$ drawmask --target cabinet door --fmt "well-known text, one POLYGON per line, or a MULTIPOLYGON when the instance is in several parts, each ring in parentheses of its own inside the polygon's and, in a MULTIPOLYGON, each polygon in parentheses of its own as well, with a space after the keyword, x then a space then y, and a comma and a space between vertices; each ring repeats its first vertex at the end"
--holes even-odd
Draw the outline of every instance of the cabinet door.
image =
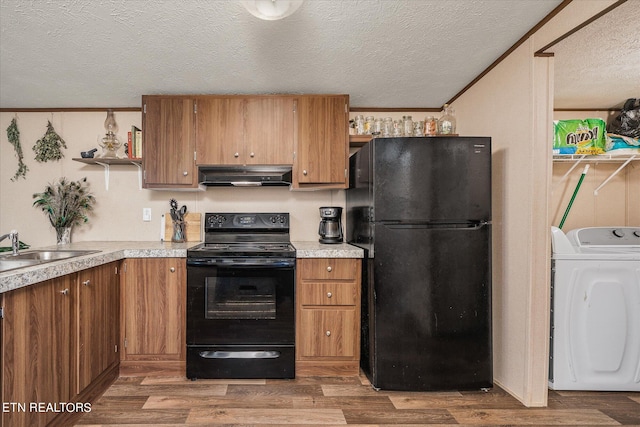
POLYGON ((144 186, 148 188, 195 187, 197 183, 197 172, 194 159, 195 153, 195 147, 194 102, 192 98, 178 97, 143 96, 143 152, 144 186))
POLYGON ((72 367, 73 361, 73 305, 76 275, 72 274, 8 292, 3 294, 4 317, 2 321, 2 401, 26 404, 25 411, 15 410, 1 413, 3 426, 44 426, 59 413, 51 411, 29 411, 29 402, 44 403, 69 402, 75 393, 72 387, 74 376, 72 367))
POLYGON ((291 97, 279 96, 275 97, 252 97, 245 99, 244 163, 248 164, 271 165, 291 165, 293 161, 294 141, 295 99, 291 97))
POLYGON ((347 166, 349 145, 348 138, 348 95, 324 96, 299 96, 297 105, 298 125, 296 156, 294 164, 294 188, 312 187, 347 188, 348 184, 347 166))
POLYGON ((204 97, 196 99, 196 143, 197 157, 196 161, 198 165, 238 165, 246 162, 243 153, 243 131, 244 103, 243 98, 235 97, 204 97))
POLYGON ((77 389, 75 393, 79 393, 101 374, 119 360, 117 349, 119 337, 119 286, 117 272, 118 263, 114 262, 79 272, 77 281, 78 309, 77 317, 78 321, 78 358, 77 389))
POLYGON ((358 326, 355 307, 344 309, 301 309, 300 328, 304 331, 298 343, 299 357, 337 357, 352 358, 356 356, 356 348, 359 344, 356 340, 356 330, 358 326))
POLYGON ((186 295, 186 260, 182 258, 137 258, 126 260, 123 270, 124 278, 122 293, 125 343, 124 360, 145 360, 149 361, 172 360, 185 361, 186 347, 185 334, 186 328, 185 317, 186 295))

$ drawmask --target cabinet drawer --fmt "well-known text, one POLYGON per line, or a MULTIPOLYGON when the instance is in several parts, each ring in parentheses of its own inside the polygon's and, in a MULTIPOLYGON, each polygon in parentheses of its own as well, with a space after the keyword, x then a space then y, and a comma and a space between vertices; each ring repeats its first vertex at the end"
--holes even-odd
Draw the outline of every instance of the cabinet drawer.
POLYGON ((357 322, 355 309, 337 309, 333 310, 319 309, 302 309, 300 315, 300 331, 297 349, 300 357, 342 357, 353 358, 356 354, 356 336, 357 332, 356 328, 357 322))
POLYGON ((310 258, 308 259, 299 259, 297 267, 300 273, 300 277, 304 280, 310 279, 317 280, 346 279, 356 279, 357 273, 358 259, 346 258, 310 258))
POLYGON ((351 306, 356 305, 358 296, 356 283, 324 282, 306 282, 298 285, 298 300, 301 305, 340 305, 351 306))

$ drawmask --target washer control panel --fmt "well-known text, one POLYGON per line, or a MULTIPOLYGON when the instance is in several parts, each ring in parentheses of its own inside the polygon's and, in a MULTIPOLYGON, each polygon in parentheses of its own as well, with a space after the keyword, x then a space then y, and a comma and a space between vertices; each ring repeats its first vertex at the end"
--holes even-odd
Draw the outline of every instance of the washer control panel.
POLYGON ((572 230, 566 234, 568 238, 574 246, 589 247, 636 247, 640 248, 640 227, 591 227, 572 230))

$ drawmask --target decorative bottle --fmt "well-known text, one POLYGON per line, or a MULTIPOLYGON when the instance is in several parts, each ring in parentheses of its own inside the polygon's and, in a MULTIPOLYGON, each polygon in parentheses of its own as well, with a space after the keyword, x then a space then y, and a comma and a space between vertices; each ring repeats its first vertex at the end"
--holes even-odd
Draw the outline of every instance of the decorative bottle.
POLYGON ((454 109, 447 104, 444 104, 443 114, 438 121, 438 134, 445 135, 450 135, 456 133, 456 119, 454 115, 454 109))

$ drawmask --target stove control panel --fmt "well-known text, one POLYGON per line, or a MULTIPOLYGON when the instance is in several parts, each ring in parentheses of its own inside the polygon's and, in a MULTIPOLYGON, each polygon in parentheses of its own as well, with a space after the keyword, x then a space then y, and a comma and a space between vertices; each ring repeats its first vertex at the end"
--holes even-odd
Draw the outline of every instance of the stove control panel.
POLYGON ((213 214, 210 216, 207 215, 206 220, 207 225, 211 227, 220 226, 224 223, 226 222, 226 216, 217 214, 213 214))
POLYGON ((275 214, 270 217, 270 219, 271 223, 276 224, 288 224, 288 215, 279 214, 275 214))
POLYGON ((217 229, 234 230, 232 229, 271 230, 276 229, 286 231, 289 229, 289 213, 205 213, 205 228, 210 230, 217 229))

